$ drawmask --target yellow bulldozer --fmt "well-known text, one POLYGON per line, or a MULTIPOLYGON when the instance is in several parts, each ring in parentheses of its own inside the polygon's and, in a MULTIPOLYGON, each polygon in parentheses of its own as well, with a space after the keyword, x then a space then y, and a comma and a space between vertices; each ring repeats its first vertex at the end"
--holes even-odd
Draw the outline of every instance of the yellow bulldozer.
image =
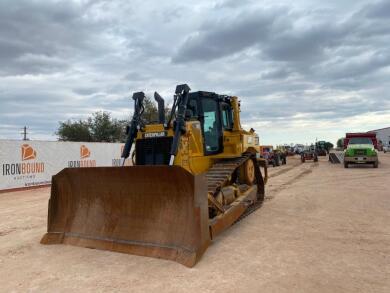
POLYGON ((133 93, 134 113, 127 131, 128 137, 122 153, 123 167, 67 168, 53 176, 49 203, 47 232, 40 241, 44 244, 56 244, 61 243, 173 260, 189 267, 193 267, 216 236, 230 226, 260 206, 264 198, 264 191, 267 178, 267 163, 260 157, 258 136, 253 129, 245 132, 240 125, 240 103, 237 97, 202 91, 192 92, 187 84, 177 85, 169 117, 165 118, 163 98, 155 92, 155 98, 158 104, 159 122, 146 124, 142 118, 145 94, 141 92, 133 93), (133 166, 123 166, 133 150, 133 166))

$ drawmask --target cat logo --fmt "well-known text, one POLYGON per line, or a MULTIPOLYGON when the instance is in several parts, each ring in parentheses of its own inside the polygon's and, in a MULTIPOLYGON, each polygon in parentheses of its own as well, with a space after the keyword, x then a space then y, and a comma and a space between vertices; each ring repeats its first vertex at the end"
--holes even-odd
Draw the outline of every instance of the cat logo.
POLYGON ((82 159, 91 157, 90 156, 90 151, 85 145, 81 145, 80 150, 80 158, 82 159))
POLYGON ((31 146, 27 144, 23 144, 21 147, 21 151, 22 161, 31 160, 36 158, 36 152, 31 146))

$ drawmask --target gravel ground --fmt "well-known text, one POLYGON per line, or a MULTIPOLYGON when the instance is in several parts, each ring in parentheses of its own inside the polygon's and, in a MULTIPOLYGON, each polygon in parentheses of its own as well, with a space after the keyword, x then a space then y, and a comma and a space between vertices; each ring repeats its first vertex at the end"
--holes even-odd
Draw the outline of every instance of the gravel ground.
POLYGON ((39 242, 46 229, 47 203, 50 190, 46 188, 27 191, 0 194, 0 258, 1 292, 66 292, 71 291, 94 292, 120 291, 127 292, 342 292, 390 292, 390 154, 381 154, 379 168, 360 167, 345 169, 340 165, 330 165, 323 156, 318 163, 308 162, 302 165, 297 158, 290 158, 286 166, 271 168, 266 200, 261 208, 225 232, 213 242, 199 263, 192 270, 177 263, 163 260, 63 245, 43 246, 39 242))

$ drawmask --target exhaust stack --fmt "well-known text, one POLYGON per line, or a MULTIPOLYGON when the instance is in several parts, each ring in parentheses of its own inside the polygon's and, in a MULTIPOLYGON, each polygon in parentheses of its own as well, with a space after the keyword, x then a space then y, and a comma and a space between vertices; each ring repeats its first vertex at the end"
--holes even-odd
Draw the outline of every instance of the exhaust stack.
POLYGON ((154 94, 154 98, 158 104, 158 108, 159 122, 161 124, 165 124, 165 113, 164 104, 164 100, 156 91, 154 94))

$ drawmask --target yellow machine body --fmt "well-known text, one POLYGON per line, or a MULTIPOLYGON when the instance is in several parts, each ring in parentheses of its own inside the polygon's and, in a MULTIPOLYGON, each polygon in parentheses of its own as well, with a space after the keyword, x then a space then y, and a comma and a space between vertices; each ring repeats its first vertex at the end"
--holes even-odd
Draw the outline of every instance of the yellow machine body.
MULTIPOLYGON (((182 167, 194 175, 203 173, 209 169, 217 160, 227 158, 235 158, 240 156, 245 152, 261 153, 260 152, 259 136, 253 131, 246 131, 241 128, 239 103, 237 97, 232 97, 233 114, 235 113, 233 120, 234 127, 231 131, 223 130, 223 152, 218 154, 205 156, 204 151, 203 134, 202 136, 201 123, 198 121, 190 121, 186 122, 186 132, 181 137, 179 151, 174 161, 174 165, 182 167)), ((138 133, 137 139, 142 139, 145 135, 145 133, 157 133, 166 131, 163 124, 151 124, 145 126, 144 131, 138 133)), ((171 127, 167 132, 167 137, 173 137, 174 133, 171 127)))
POLYGON ((135 139, 135 153, 133 157, 135 166, 125 167, 68 168, 53 176, 48 218, 48 231, 40 242, 44 244, 62 243, 174 260, 189 267, 194 266, 209 245, 210 241, 240 218, 253 205, 261 203, 264 196, 264 187, 267 177, 266 163, 260 156, 259 136, 252 130, 246 131, 241 128, 239 102, 237 97, 229 97, 232 125, 231 129, 223 129, 221 152, 205 155, 205 133, 201 121, 194 119, 186 119, 185 128, 180 136, 178 147, 172 166, 164 165, 148 165, 140 162, 150 153, 143 154, 147 147, 158 148, 152 139, 157 143, 160 135, 169 140, 175 136, 174 123, 144 125, 137 133, 135 139), (143 147, 140 143, 145 141, 149 143, 143 147), (264 177, 261 173, 260 167, 264 168, 264 177))

